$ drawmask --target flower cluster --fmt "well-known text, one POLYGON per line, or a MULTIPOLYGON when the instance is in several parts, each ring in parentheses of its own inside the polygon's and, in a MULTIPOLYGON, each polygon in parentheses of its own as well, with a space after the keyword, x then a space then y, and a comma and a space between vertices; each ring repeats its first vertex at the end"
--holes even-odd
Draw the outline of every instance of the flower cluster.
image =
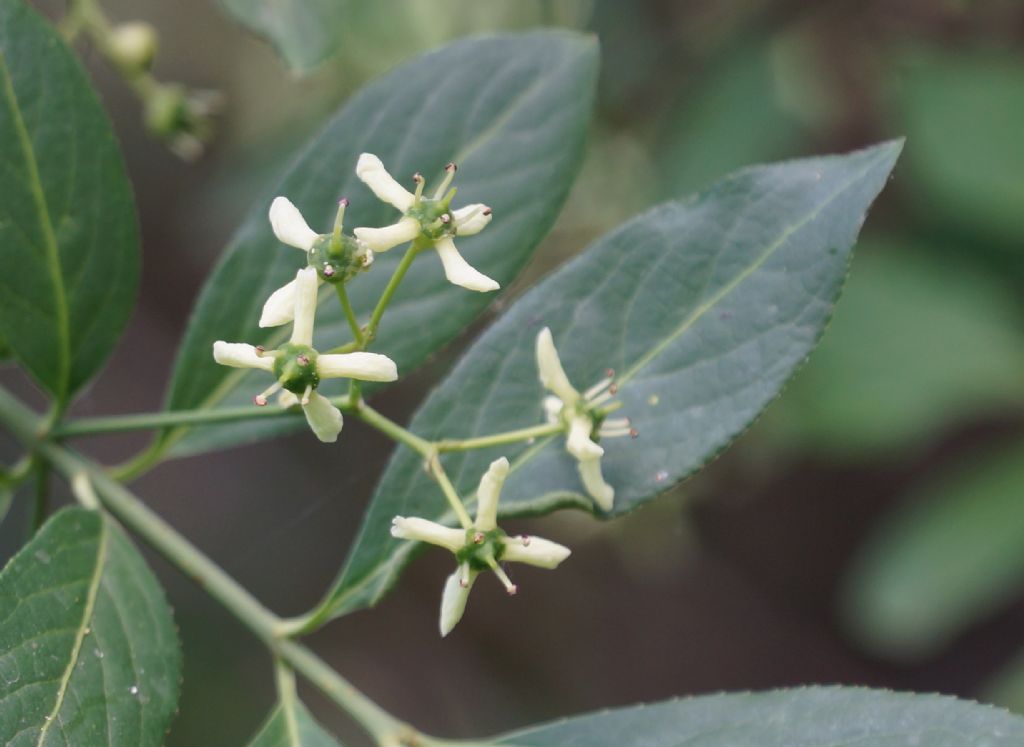
POLYGON ((397 538, 422 541, 448 549, 454 554, 458 562, 457 568, 446 581, 443 591, 439 625, 442 636, 446 636, 463 616, 471 588, 480 572, 487 570, 494 572, 511 596, 518 591, 500 564, 504 561, 524 563, 552 570, 570 555, 569 549, 557 543, 537 537, 509 536, 497 526, 497 515, 500 493, 510 468, 508 460, 503 457, 494 461, 481 479, 477 491, 477 510, 473 525, 463 530, 449 527, 424 519, 395 516, 390 533, 397 538))
POLYGON ((245 343, 214 342, 213 351, 215 362, 232 367, 261 369, 273 375, 277 381, 253 399, 255 404, 265 407, 271 394, 280 391, 279 402, 284 408, 300 404, 315 435, 323 442, 335 442, 342 428, 342 411, 316 391, 322 379, 341 377, 366 381, 394 381, 397 377, 397 366, 388 356, 364 351, 320 354, 312 345, 319 284, 344 284, 372 266, 375 251, 383 252, 403 242, 418 242, 422 247, 433 246, 441 258, 447 278, 456 285, 480 292, 496 290, 499 284, 471 267, 454 247, 453 236, 478 234, 490 221, 493 213, 487 205, 474 204, 453 211, 450 207, 456 189, 450 187, 457 167, 449 163, 441 183, 432 197, 423 197, 424 179, 415 174, 416 193, 407 192, 386 170, 378 157, 364 152, 358 160, 356 173, 379 198, 403 211, 403 217, 397 224, 383 228, 356 227, 352 236, 343 232, 347 199, 340 199, 332 233, 315 233, 292 202, 281 195, 273 200, 268 214, 274 234, 283 244, 303 251, 308 265, 297 272, 295 279, 274 291, 264 304, 259 322, 260 328, 294 324, 289 342, 272 351, 245 343))

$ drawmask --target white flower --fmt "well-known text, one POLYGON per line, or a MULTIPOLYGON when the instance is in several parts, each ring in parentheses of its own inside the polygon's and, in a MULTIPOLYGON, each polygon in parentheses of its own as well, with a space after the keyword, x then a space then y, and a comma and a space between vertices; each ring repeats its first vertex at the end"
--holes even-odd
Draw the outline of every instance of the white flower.
MULTIPOLYGON (((279 196, 273 200, 269 212, 269 217, 274 234, 281 243, 302 250, 306 255, 309 266, 317 270, 318 282, 346 282, 356 271, 367 268, 373 263, 373 252, 356 239, 343 235, 341 230, 348 199, 340 200, 333 234, 319 234, 312 230, 295 205, 285 197, 279 196)), ((295 281, 293 280, 272 293, 264 305, 259 323, 261 327, 279 326, 292 321, 295 305, 295 281)))
POLYGON ((538 335, 536 341, 536 353, 540 383, 552 394, 544 398, 543 405, 549 423, 563 423, 567 431, 566 450, 577 459, 577 468, 586 491, 605 512, 611 510, 614 500, 614 488, 605 481, 601 471, 600 460, 605 450, 594 440, 595 430, 598 437, 605 438, 629 435, 636 438, 637 432, 632 428, 628 418, 605 418, 609 401, 617 392, 613 371, 609 370, 601 381, 581 394, 571 384, 562 366, 549 328, 545 327, 538 335))
POLYGON ((315 391, 322 379, 342 377, 371 381, 394 381, 397 377, 397 365, 387 356, 365 352, 342 354, 320 354, 312 347, 314 319, 317 301, 317 271, 309 266, 298 271, 294 282, 293 309, 294 326, 290 341, 272 352, 244 343, 215 342, 212 350, 216 363, 233 367, 261 369, 273 374, 277 381, 253 400, 259 406, 266 405, 268 396, 283 388, 282 405, 300 404, 315 435, 323 442, 335 442, 342 428, 342 413, 328 399, 315 391))
POLYGON ((494 461, 481 479, 477 492, 477 510, 474 524, 466 530, 448 527, 422 518, 396 516, 393 520, 391 533, 393 537, 425 542, 442 547, 454 553, 459 563, 457 569, 446 581, 443 591, 439 627, 442 636, 446 636, 462 618, 471 588, 480 572, 489 568, 497 575, 511 596, 518 591, 499 563, 503 561, 520 562, 552 570, 570 555, 569 549, 557 543, 537 537, 518 536, 510 537, 497 526, 497 510, 501 489, 510 469, 508 460, 503 457, 494 461))
POLYGON ((420 174, 415 174, 416 192, 409 192, 390 175, 377 156, 363 152, 357 163, 356 174, 381 200, 390 204, 403 213, 403 217, 393 224, 382 228, 359 227, 353 233, 373 251, 382 252, 421 237, 431 242, 441 259, 446 277, 451 283, 474 291, 485 292, 496 290, 500 287, 498 283, 470 266, 456 248, 452 237, 473 235, 483 230, 492 219, 492 210, 482 203, 468 205, 457 210, 451 210, 449 206, 455 190, 448 191, 457 168, 453 162, 445 167, 445 176, 432 197, 423 197, 424 179, 420 174))

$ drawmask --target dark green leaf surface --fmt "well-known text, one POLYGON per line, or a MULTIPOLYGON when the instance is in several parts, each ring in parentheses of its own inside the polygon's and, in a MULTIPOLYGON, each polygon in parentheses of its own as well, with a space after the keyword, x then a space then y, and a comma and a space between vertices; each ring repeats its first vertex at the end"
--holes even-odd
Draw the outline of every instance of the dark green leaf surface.
POLYGON ((973 454, 967 462, 934 477, 876 529, 854 564, 846 589, 845 618, 850 629, 870 650, 890 657, 908 659, 936 653, 970 625, 1020 595, 1024 579, 1024 443, 1018 443, 998 453, 981 457, 973 454))
POLYGON ((763 436, 794 448, 845 456, 864 457, 905 447, 925 438, 933 438, 961 418, 1024 404, 1024 338, 1017 300, 1004 283, 961 263, 945 260, 937 263, 934 251, 899 240, 874 240, 860 248, 836 314, 815 354, 759 425, 763 436))
POLYGON ((339 50, 343 37, 343 25, 347 10, 348 0, 221 0, 223 4, 243 25, 272 42, 275 47, 291 68, 298 72, 308 71, 331 57, 339 50))
POLYGON ((601 712, 523 730, 503 737, 500 743, 522 747, 620 747, 627 744, 646 747, 889 747, 1007 747, 1024 743, 1024 720, 1005 711, 944 696, 897 693, 856 688, 815 687, 790 690, 706 696, 601 712))
POLYGON ((301 702, 295 701, 288 706, 281 704, 276 707, 260 731, 252 740, 249 747, 340 747, 339 742, 330 735, 319 725, 301 702))
POLYGON ((131 312, 138 276, 138 239, 132 194, 109 122, 82 69, 51 26, 19 0, 0 0, 0 273, 0 336, 43 387, 63 401, 93 375, 110 353, 131 312))
POLYGON ((91 511, 71 507, 55 515, 11 561, 0 575, 0 742, 7 745, 162 745, 177 703, 181 670, 180 653, 170 611, 159 585, 133 546, 116 525, 91 511))
MULTIPOLYGON (((707 462, 743 430, 771 400, 817 342, 839 292, 854 241, 869 206, 884 184, 902 147, 898 141, 845 155, 794 161, 744 170, 687 201, 664 204, 624 225, 524 295, 470 350, 414 417, 410 429, 427 438, 462 438, 529 426, 543 420, 534 351, 537 330, 549 325, 570 380, 582 389, 599 380, 608 367, 617 370, 623 411, 640 431, 640 438, 605 441, 604 474, 617 491, 613 513, 623 513, 660 493, 707 462)), ((337 613, 374 603, 391 586, 413 545, 390 539, 388 525, 395 514, 444 518, 445 502, 410 451, 397 451, 377 489, 353 551, 330 597, 337 613)), ((502 503, 505 514, 539 512, 570 504, 590 510, 594 503, 582 493, 574 459, 566 453, 562 438, 447 456, 445 465, 460 493, 471 493, 489 461, 502 454, 513 460, 513 471, 504 487, 502 503)))
MULTIPOLYGON (((276 242, 266 212, 274 194, 286 195, 299 207, 315 230, 329 230, 340 195, 351 198, 345 227, 386 225, 398 219, 397 211, 377 200, 353 173, 360 152, 375 152, 395 175, 407 177, 420 170, 429 179, 438 177, 448 160, 459 163, 455 206, 481 201, 493 206, 495 218, 484 232, 457 242, 470 263, 505 285, 514 277, 556 218, 579 166, 596 76, 597 50, 592 39, 568 32, 539 32, 462 41, 401 67, 374 82, 353 97, 299 159, 280 184, 257 204, 240 228, 202 294, 178 358, 168 403, 170 410, 245 404, 270 383, 267 377, 215 365, 210 348, 216 339, 275 345, 288 330, 271 335, 256 326, 262 304, 273 290, 291 279, 304 262, 302 254, 276 242)), ((430 250, 420 257, 400 288, 385 317, 374 350, 392 356, 405 376, 433 350, 455 337, 495 296, 471 292, 445 282, 438 257, 430 250)), ((178 447, 179 454, 238 443, 297 427, 292 424, 263 422, 211 427, 193 431, 178 447)), ((357 278, 350 286, 350 298, 360 318, 367 318, 403 251, 398 248, 378 256, 370 272, 357 278)), ((317 324, 317 342, 322 348, 340 344, 350 337, 335 298, 325 289, 317 324)))

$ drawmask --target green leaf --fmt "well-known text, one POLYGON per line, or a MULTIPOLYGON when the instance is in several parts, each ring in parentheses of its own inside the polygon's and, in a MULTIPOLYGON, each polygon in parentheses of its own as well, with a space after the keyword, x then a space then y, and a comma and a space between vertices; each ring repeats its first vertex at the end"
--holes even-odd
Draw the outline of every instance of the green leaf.
MULTIPOLYGON (((617 489, 613 513, 625 513, 693 473, 729 444, 772 399, 817 342, 843 282, 852 245, 870 204, 883 186, 902 146, 892 142, 847 155, 794 161, 744 170, 687 201, 666 203, 622 226, 532 289, 472 346, 444 383, 433 392, 411 421, 410 429, 428 439, 471 437, 530 426, 544 421, 533 346, 539 328, 549 326, 570 379, 582 389, 599 380, 609 367, 618 372, 622 410, 640 432, 640 438, 608 440, 602 461, 605 477, 617 489)), ((446 520, 446 504, 412 452, 397 451, 378 486, 351 555, 328 599, 336 615, 376 602, 393 583, 414 545, 389 538, 388 525, 396 514, 446 520)), ((461 494, 470 495, 490 460, 505 454, 514 464, 501 498, 504 514, 539 513, 567 505, 593 510, 593 501, 582 493, 574 459, 565 452, 563 437, 446 456, 445 467, 461 494)))
POLYGON ((340 747, 340 743, 320 726, 300 701, 295 700, 288 705, 282 703, 277 706, 259 732, 250 743, 249 747, 340 747))
POLYGON ((275 47, 291 68, 297 72, 306 72, 316 67, 338 52, 343 38, 343 27, 348 8, 348 0, 220 0, 226 9, 253 32, 268 39, 275 47))
POLYGON ((111 352, 131 312, 138 279, 138 237, 132 193, 110 124, 80 65, 51 26, 20 0, 0 0, 0 247, 0 336, 39 383, 62 402, 95 373, 111 352))
MULTIPOLYGON (((168 402, 170 410, 244 405, 270 381, 213 363, 211 345, 217 339, 273 346, 286 332, 261 330, 257 326, 261 306, 271 292, 291 279, 304 263, 303 255, 276 242, 266 214, 273 195, 285 195, 295 202, 315 230, 331 227, 339 196, 351 197, 345 227, 386 225, 397 219, 396 210, 376 199, 353 174, 357 158, 364 151, 376 153, 395 175, 437 177, 449 160, 459 163, 456 205, 482 201, 493 207, 495 218, 483 233, 459 241, 471 264, 507 286, 557 217, 580 163, 596 77, 597 49, 592 39, 570 32, 536 32, 462 41, 400 67, 357 93, 309 146, 283 180, 252 209, 202 293, 178 358, 168 402)), ((385 317, 374 349, 393 357, 404 376, 440 346, 454 338, 495 296, 471 292, 446 283, 435 253, 426 251, 402 284, 385 317)), ((249 441, 298 427, 266 421, 205 428, 194 432, 177 446, 180 454, 249 441)), ((397 249, 378 256, 371 270, 350 283, 349 295, 360 318, 366 320, 403 252, 397 249)), ((331 347, 351 337, 333 294, 324 291, 317 326, 320 347, 331 347)))
POLYGON ((944 696, 898 693, 858 688, 811 687, 758 693, 724 694, 690 698, 595 713, 534 727, 502 737, 500 743, 525 747, 606 747, 641 744, 645 747, 792 747, 969 747, 1010 747, 1024 741, 1024 719, 995 708, 944 696))
POLYGON ((762 434, 776 444, 788 442, 793 448, 861 458, 905 447, 922 438, 932 437, 962 417, 1024 403, 1024 344, 1016 299, 1004 283, 971 267, 948 260, 936 261, 935 251, 899 240, 873 240, 860 248, 839 308, 814 356, 759 425, 762 434))
POLYGON ((896 659, 915 659, 937 652, 967 627, 1019 596, 1024 580, 1024 441, 992 454, 972 455, 965 462, 936 475, 876 527, 851 568, 844 595, 844 617, 848 627, 861 643, 877 653, 896 659))
POLYGON ((892 116, 908 134, 907 168, 916 189, 909 191, 923 217, 959 229, 971 240, 973 250, 977 250, 979 234, 1007 242, 1016 250, 1024 238, 1021 216, 1024 211, 1024 149, 1020 147, 1021 123, 1024 119, 1024 56, 995 50, 955 51, 934 49, 929 52, 905 56, 901 84, 893 88, 892 116))
POLYGON ((155 578, 119 527, 95 512, 70 507, 53 516, 33 539, 7 564, 0 579, 0 743, 16 745, 161 745, 176 707, 181 674, 180 653, 170 610, 155 578))

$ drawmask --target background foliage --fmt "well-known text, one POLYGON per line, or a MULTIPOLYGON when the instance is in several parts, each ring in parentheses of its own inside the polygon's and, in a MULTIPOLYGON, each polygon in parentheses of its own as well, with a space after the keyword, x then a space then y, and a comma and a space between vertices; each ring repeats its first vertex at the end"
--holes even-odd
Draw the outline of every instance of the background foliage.
MULTIPOLYGON (((285 167, 284 161, 363 80, 445 40, 471 32, 555 24, 590 29, 600 36, 604 61, 587 161, 565 211, 525 277, 534 278, 622 221, 661 200, 676 198, 746 163, 850 148, 902 133, 908 137, 905 161, 875 213, 824 347, 735 450, 678 493, 613 525, 599 526, 569 514, 546 523, 544 533, 574 546, 575 555, 556 578, 524 570, 523 595, 514 605, 484 586, 471 608, 472 623, 441 643, 435 637, 436 596, 447 558, 423 558, 377 611, 338 623, 316 639, 335 661, 385 704, 433 732, 494 731, 570 712, 691 692, 835 681, 984 696, 1024 708, 1013 652, 1024 644, 1020 575, 1024 542, 1018 542, 1024 475, 1011 467, 1022 430, 1020 293, 1023 277, 1019 133, 1024 122, 1021 10, 1013 3, 867 3, 734 0, 724 3, 530 3, 504 4, 449 0, 425 16, 413 0, 361 4, 346 17, 335 52, 307 78, 295 79, 269 47, 244 34, 211 2, 108 2, 111 16, 152 18, 163 34, 158 72, 227 91, 230 107, 210 160, 186 168, 144 137, 131 99, 100 63, 92 70, 116 122, 140 209, 145 253, 140 306, 102 381, 87 391, 75 410, 83 415, 158 408, 194 296, 235 226, 285 167), (534 612, 554 606, 562 617, 556 633, 534 612), (625 640, 618 632, 644 619, 644 637, 625 640), (946 585, 950 558, 965 575, 946 585)), ((385 441, 352 423, 345 434, 360 446, 349 453, 313 449, 305 438, 171 464, 139 482, 139 492, 274 608, 297 613, 311 605, 338 568, 387 453, 385 441)), ((185 696, 170 744, 239 743, 267 716, 272 698, 259 649, 198 592, 170 572, 163 573, 185 641, 185 696), (237 698, 237 681, 263 682, 248 698, 237 698)), ((405 419, 453 354, 449 347, 412 380, 397 387, 388 414, 405 419)), ((95 452, 114 461, 139 444, 129 438, 96 441, 95 452)), ((9 553, 24 522, 10 521, 1 530, 9 553)), ((345 726, 324 722, 344 739, 345 726)))

